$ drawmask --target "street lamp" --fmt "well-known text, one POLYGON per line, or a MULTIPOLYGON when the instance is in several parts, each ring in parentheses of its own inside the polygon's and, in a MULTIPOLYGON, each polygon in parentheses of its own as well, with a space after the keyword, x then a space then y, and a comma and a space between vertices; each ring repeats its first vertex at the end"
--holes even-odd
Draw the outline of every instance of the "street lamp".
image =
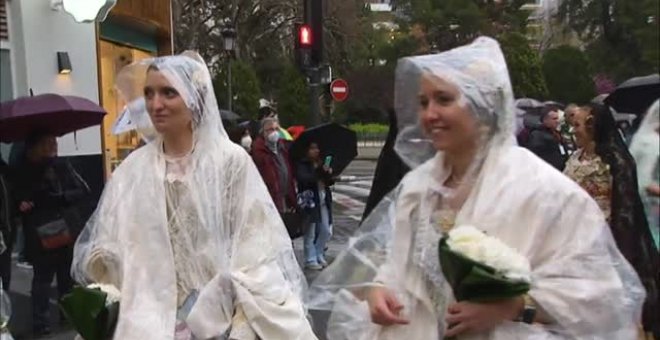
POLYGON ((231 62, 233 54, 235 47, 236 35, 236 31, 230 26, 228 26, 223 29, 221 33, 224 41, 224 49, 228 57, 227 68, 228 107, 228 111, 232 112, 232 85, 231 66, 231 62))

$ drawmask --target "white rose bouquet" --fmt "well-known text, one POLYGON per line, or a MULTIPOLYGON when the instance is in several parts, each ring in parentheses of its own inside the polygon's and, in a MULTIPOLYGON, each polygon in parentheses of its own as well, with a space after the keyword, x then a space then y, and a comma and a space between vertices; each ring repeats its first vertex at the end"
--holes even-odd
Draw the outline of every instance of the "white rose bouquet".
POLYGON ((459 301, 485 302, 510 298, 522 295, 529 291, 531 282, 531 271, 529 261, 514 249, 508 246, 498 239, 487 235, 473 226, 458 226, 452 230, 439 241, 439 257, 443 273, 453 290, 455 298, 459 301))
POLYGON ((59 303, 62 312, 82 338, 86 340, 107 340, 112 338, 117 321, 119 312, 119 306, 121 295, 120 291, 113 285, 101 284, 93 284, 86 287, 77 286, 73 288, 72 292, 64 296, 59 303))

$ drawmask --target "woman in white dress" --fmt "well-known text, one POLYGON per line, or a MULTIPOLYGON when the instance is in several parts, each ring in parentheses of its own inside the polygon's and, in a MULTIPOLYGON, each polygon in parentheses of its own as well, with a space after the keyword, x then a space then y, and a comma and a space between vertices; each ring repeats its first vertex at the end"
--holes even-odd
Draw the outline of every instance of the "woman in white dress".
MULTIPOLYGON (((187 52, 182 55, 150 59, 125 67, 118 76, 117 89, 127 103, 143 99, 154 130, 151 142, 132 153, 115 171, 107 185, 97 210, 76 243, 72 273, 80 283, 99 282, 116 285, 121 291, 119 318, 114 339, 315 339, 301 299, 305 286, 304 278, 294 256, 289 237, 264 184, 249 156, 242 148, 230 141, 222 125, 208 69, 199 55, 187 52)), ((133 121, 144 121, 145 112, 131 112, 133 121)))
POLYGON ((637 172, 639 191, 641 197, 644 205, 650 230, 654 240, 656 248, 660 250, 660 101, 656 101, 648 110, 638 130, 633 137, 630 147, 630 152, 634 158, 637 166, 637 172))
POLYGON ((441 339, 445 336, 457 336, 461 339, 632 339, 637 337, 644 291, 634 271, 618 251, 598 205, 578 186, 528 151, 515 145, 513 94, 504 58, 497 42, 489 38, 479 38, 472 44, 439 54, 401 59, 397 69, 395 105, 401 130, 395 147, 400 156, 414 168, 394 191, 371 214, 347 248, 310 288, 308 305, 310 309, 329 310, 328 338, 335 340, 441 339), (532 267, 532 288, 526 296, 488 303, 455 302, 451 290, 443 276, 438 257, 438 242, 443 233, 458 225, 472 225, 501 240, 527 257, 532 267))

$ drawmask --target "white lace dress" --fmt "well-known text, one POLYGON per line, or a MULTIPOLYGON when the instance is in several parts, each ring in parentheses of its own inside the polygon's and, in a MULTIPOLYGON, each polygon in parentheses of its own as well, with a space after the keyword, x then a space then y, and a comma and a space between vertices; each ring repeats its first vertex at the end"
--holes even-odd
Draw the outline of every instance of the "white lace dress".
MULTIPOLYGON (((165 185, 168 228, 176 273, 177 301, 177 307, 182 308, 189 296, 197 291, 193 277, 204 277, 208 282, 214 277, 212 263, 206 261, 201 257, 195 256, 195 250, 186 245, 193 244, 198 235, 198 230, 201 222, 195 207, 193 199, 185 183, 185 178, 191 166, 191 158, 188 154, 181 157, 166 156, 166 181, 165 185), (189 273, 196 273, 193 276, 189 273)), ((249 325, 241 307, 237 308, 232 320, 232 325, 229 339, 246 340, 258 339, 256 335, 249 325)), ((180 329, 180 322, 178 322, 177 333, 180 329)))

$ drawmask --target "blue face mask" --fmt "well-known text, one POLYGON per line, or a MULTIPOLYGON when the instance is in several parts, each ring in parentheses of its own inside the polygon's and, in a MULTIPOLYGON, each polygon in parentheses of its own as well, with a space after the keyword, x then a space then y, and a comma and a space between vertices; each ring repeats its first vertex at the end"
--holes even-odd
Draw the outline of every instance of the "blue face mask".
POLYGON ((280 137, 280 136, 278 131, 274 131, 268 135, 267 138, 268 142, 272 143, 270 144, 275 144, 279 141, 280 137))

